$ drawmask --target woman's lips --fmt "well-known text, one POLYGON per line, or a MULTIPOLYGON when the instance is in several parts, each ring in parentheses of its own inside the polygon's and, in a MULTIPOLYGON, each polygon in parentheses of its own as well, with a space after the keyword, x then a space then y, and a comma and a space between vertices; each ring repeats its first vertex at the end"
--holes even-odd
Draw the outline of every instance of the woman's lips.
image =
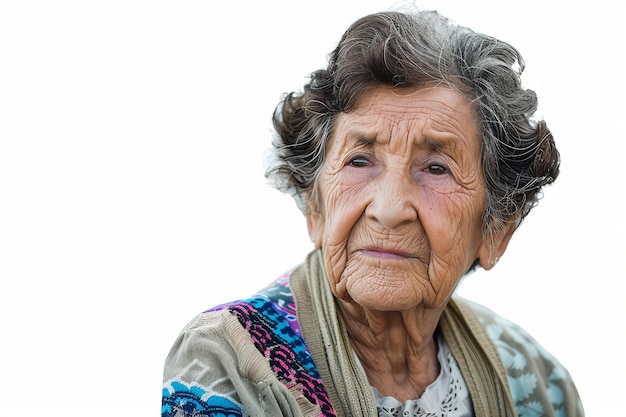
POLYGON ((406 253, 397 251, 381 249, 364 249, 360 251, 364 256, 379 258, 379 259, 398 260, 410 258, 414 258, 406 253))

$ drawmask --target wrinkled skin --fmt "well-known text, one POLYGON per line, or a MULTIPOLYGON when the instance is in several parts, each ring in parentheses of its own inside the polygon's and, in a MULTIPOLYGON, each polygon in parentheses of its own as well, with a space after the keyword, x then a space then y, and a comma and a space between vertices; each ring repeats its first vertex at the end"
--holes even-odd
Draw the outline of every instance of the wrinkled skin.
POLYGON ((309 232, 317 247, 321 247, 332 291, 339 300, 339 311, 345 318, 353 346, 366 370, 370 383, 385 395, 392 395, 401 401, 418 398, 438 374, 437 348, 433 337, 439 318, 458 282, 477 258, 485 269, 491 269, 491 261, 504 252, 512 230, 495 237, 489 246, 483 238, 481 220, 486 197, 486 188, 481 167, 480 140, 476 117, 467 99, 448 87, 431 85, 413 89, 379 88, 362 97, 354 111, 339 114, 326 151, 326 158, 318 185, 319 202, 311 202, 307 218, 309 232))

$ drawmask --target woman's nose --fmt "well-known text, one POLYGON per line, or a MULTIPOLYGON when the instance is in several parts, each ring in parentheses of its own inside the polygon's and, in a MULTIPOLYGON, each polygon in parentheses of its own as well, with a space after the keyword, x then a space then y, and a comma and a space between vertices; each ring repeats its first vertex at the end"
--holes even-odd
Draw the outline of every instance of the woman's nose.
POLYGON ((366 212, 387 229, 392 229, 402 224, 417 220, 418 214, 415 200, 416 186, 414 179, 409 175, 400 171, 392 171, 385 174, 380 178, 373 190, 373 194, 369 205, 366 212))

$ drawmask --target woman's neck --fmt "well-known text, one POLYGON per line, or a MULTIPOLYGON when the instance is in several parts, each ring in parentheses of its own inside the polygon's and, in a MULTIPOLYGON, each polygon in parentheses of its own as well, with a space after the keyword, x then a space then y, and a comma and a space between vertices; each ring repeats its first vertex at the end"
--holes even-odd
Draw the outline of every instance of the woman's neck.
POLYGON ((437 356, 437 345, 434 335, 443 309, 438 311, 418 309, 399 312, 376 311, 366 310, 352 303, 339 300, 339 311, 345 322, 351 343, 367 375, 370 385, 375 387, 382 395, 391 396, 400 401, 410 400, 419 398, 425 390, 439 375, 440 368, 437 356))

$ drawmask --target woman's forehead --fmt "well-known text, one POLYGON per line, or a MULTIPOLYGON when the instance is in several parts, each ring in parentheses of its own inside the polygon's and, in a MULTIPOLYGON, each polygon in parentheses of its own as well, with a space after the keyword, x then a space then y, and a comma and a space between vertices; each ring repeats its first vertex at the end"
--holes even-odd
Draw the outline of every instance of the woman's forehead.
POLYGON ((404 114, 419 113, 438 111, 443 113, 458 114, 464 117, 474 117, 474 113, 469 100, 456 90, 445 85, 438 84, 409 88, 400 88, 380 87, 363 93, 357 101, 355 108, 346 114, 357 116, 367 116, 374 113, 386 114, 390 117, 403 117, 404 114))
POLYGON ((448 87, 423 87, 416 89, 397 89, 381 88, 368 92, 361 97, 356 108, 348 113, 341 113, 336 120, 334 141, 343 142, 347 141, 360 144, 373 143, 384 144, 402 137, 413 142, 434 145, 458 140, 465 141, 477 141, 478 133, 477 119, 469 101, 458 92, 448 87))

